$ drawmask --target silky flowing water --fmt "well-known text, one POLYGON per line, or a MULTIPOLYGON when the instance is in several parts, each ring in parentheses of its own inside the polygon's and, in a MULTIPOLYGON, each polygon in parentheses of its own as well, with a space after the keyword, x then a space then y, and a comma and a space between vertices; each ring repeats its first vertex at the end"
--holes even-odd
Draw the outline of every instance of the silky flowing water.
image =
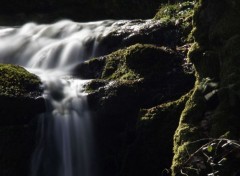
POLYGON ((0 62, 21 65, 31 72, 39 76, 43 83, 44 93, 43 95, 46 101, 46 106, 47 112, 39 117, 39 128, 38 133, 39 141, 33 156, 30 174, 32 176, 95 176, 94 157, 94 147, 92 134, 91 121, 88 110, 85 93, 83 91, 83 84, 88 80, 83 80, 75 78, 71 75, 71 70, 78 64, 96 55, 96 51, 100 39, 115 27, 114 21, 104 21, 85 23, 77 23, 69 21, 61 21, 54 24, 46 25, 41 25, 29 23, 21 27, 0 27, 0 62))

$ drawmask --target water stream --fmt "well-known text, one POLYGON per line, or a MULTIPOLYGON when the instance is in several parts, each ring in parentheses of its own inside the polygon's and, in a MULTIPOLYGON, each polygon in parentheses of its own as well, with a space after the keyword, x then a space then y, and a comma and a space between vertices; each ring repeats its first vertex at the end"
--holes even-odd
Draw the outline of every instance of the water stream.
POLYGON ((110 31, 114 26, 114 21, 104 21, 85 23, 77 23, 69 21, 61 21, 54 24, 46 25, 41 25, 29 23, 21 27, 4 27, 0 28, 0 63, 9 63, 21 65, 41 78, 44 88, 44 95, 46 102, 47 112, 39 118, 39 140, 38 145, 34 153, 31 168, 31 176, 95 176, 94 169, 92 165, 94 158, 94 148, 92 135, 91 122, 86 101, 86 97, 82 89, 82 85, 87 81, 74 78, 71 75, 71 69, 78 64, 96 55, 95 51, 98 46, 99 39, 110 31))

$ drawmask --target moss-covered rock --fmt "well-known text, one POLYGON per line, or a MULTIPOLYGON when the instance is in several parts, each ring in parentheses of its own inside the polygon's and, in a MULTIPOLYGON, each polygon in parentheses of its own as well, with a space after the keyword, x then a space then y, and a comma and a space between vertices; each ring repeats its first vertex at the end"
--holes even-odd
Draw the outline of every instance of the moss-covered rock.
MULTIPOLYGON (((175 30, 177 34, 178 32, 178 36, 181 36, 182 37, 178 38, 178 44, 180 45, 190 41, 192 41, 192 35, 190 35, 190 33, 192 29, 192 19, 194 8, 195 1, 185 1, 181 2, 177 2, 170 4, 163 4, 160 8, 156 14, 154 18, 156 20, 160 20, 163 25, 168 26, 175 26, 175 30)), ((176 40, 177 38, 173 39, 176 40)))
POLYGON ((43 98, 41 96, 42 91, 40 87, 41 83, 40 79, 36 76, 30 73, 23 68, 19 66, 7 64, 0 64, 0 102, 1 106, 0 110, 1 118, 0 125, 4 125, 23 124, 33 118, 34 114, 38 113, 43 112, 45 107, 43 98))
POLYGON ((44 100, 41 96, 42 91, 40 87, 41 83, 40 79, 23 68, 19 66, 7 64, 0 64, 0 133, 0 175, 11 176, 20 175, 24 176, 29 174, 29 169, 31 158, 31 156, 35 146, 36 134, 36 125, 37 123, 35 118, 36 114, 43 112, 45 108, 44 100))
POLYGON ((0 96, 17 97, 22 96, 24 97, 39 96, 41 91, 40 90, 40 85, 41 83, 38 77, 30 73, 23 68, 22 67, 8 64, 0 64, 0 96))
MULTIPOLYGON (((95 78, 103 80, 94 81, 87 85, 87 89, 90 93, 102 87, 101 91, 112 86, 110 85, 119 85, 114 83, 126 84, 137 81, 142 84, 142 88, 135 89, 139 92, 141 92, 142 96, 148 99, 146 103, 150 107, 154 104, 179 98, 184 91, 185 93, 190 89, 191 89, 194 78, 192 74, 185 73, 182 65, 186 62, 174 51, 165 47, 157 47, 153 45, 148 45, 136 44, 124 49, 121 49, 106 56, 90 60, 81 64, 85 71, 80 73, 80 77, 91 79, 95 78), (159 99, 156 97, 162 97, 159 99), (155 103, 152 102, 154 99, 155 103)), ((143 102, 147 100, 144 98, 143 102)))
POLYGON ((166 48, 162 48, 156 47, 152 45, 148 45, 136 44, 125 49, 119 50, 107 56, 106 60, 106 64, 103 70, 101 78, 111 80, 115 79, 126 80, 132 80, 141 78, 150 79, 154 79, 154 77, 158 77, 164 74, 169 74, 172 72, 177 71, 176 65, 178 65, 181 61, 172 50, 166 48))
POLYGON ((230 140, 239 140, 240 135, 239 130, 239 111, 237 107, 239 106, 239 72, 238 65, 239 51, 239 44, 240 24, 238 19, 240 11, 240 3, 236 0, 227 0, 219 1, 213 0, 209 1, 205 0, 199 0, 197 8, 194 15, 194 27, 193 34, 195 42, 190 51, 189 56, 195 67, 197 79, 194 93, 188 101, 182 114, 178 128, 174 136, 174 158, 172 166, 173 175, 200 175, 215 174, 216 171, 218 175, 235 175, 239 174, 239 166, 240 160, 238 156, 239 150, 235 148, 236 152, 231 152, 231 147, 227 149, 218 145, 224 146, 222 138, 230 140), (226 160, 225 164, 220 163, 222 159, 226 160), (204 146, 209 148, 206 154, 204 146), (217 138, 218 142, 214 142, 217 138))
MULTIPOLYGON (((190 90, 193 86, 194 78, 192 74, 185 73, 182 65, 185 61, 174 51, 165 47, 158 47, 151 45, 136 44, 131 46, 114 52, 109 55, 93 59, 82 64, 85 69, 85 73, 89 73, 88 69, 96 67, 95 71, 88 74, 88 78, 99 78, 90 82, 86 87, 89 94, 88 99, 90 109, 95 120, 95 125, 97 133, 97 145, 99 150, 101 167, 104 171, 104 175, 110 175, 118 173, 125 174, 137 173, 136 168, 132 168, 126 167, 125 163, 135 161, 133 156, 126 156, 126 153, 131 145, 136 147, 137 142, 141 143, 142 135, 136 131, 136 124, 138 120, 138 115, 141 108, 149 108, 165 102, 177 99, 190 90), (135 139, 138 134, 140 139, 135 139)), ((154 175, 156 168, 159 173, 162 168, 155 165, 148 170, 141 173, 150 173, 154 175)), ((168 160, 168 168, 171 156, 167 160, 160 160, 157 156, 155 162, 164 162, 159 165, 167 166, 163 163, 168 160)), ((154 138, 148 139, 162 142, 161 133, 154 138)), ((170 103, 162 106, 160 109, 169 105, 169 109, 175 106, 170 103)), ((176 115, 175 122, 177 125, 178 119, 178 115, 176 115)), ((165 120, 165 112, 161 118, 165 120)), ((139 130, 145 131, 145 126, 139 130)), ((172 138, 168 142, 169 146, 172 140, 172 138)), ((173 131, 177 128, 175 124, 173 131)), ((147 136, 152 134, 146 132, 147 136)), ((157 147, 153 149, 157 152, 157 147)), ((136 152, 142 149, 138 148, 136 152)), ((145 168, 150 167, 147 164, 145 168)), ((164 147, 163 151, 168 147, 164 147)), ((152 125, 155 123, 148 123, 152 125)))
POLYGON ((181 73, 186 76, 188 75, 184 71, 182 66, 185 62, 177 53, 170 49, 166 47, 156 47, 155 45, 143 44, 136 44, 129 47, 122 49, 116 51, 108 55, 101 57, 92 59, 83 63, 78 67, 79 71, 76 70, 75 73, 81 77, 90 79, 97 78, 109 80, 134 80, 143 78, 149 80, 158 80, 162 78, 170 77, 174 74, 181 73), (83 68, 83 71, 80 69, 83 68))

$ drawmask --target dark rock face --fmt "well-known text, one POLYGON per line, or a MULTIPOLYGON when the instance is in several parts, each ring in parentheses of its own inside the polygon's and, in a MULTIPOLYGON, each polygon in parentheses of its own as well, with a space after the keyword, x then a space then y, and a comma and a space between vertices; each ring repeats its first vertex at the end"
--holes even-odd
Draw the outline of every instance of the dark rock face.
POLYGON ((43 98, 41 97, 32 98, 22 97, 14 97, 0 96, 0 101, 1 107, 0 111, 1 117, 0 126, 15 125, 22 125, 26 124, 33 119, 35 115, 41 113, 45 111, 45 102, 43 98))
POLYGON ((29 175, 29 173, 31 162, 31 157, 33 152, 35 148, 36 134, 36 127, 37 121, 36 123, 35 120, 30 123, 23 125, 0 126, 0 131, 0 175, 7 176, 24 176, 29 175))

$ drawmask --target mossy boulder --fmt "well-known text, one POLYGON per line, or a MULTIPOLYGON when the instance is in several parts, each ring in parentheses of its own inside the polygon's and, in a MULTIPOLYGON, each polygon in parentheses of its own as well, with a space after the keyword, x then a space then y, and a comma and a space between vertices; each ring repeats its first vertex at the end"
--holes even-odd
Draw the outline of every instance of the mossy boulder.
POLYGON ((23 68, 19 66, 7 64, 0 64, 0 99, 1 109, 0 107, 1 120, 0 125, 19 124, 23 124, 30 119, 36 114, 44 111, 44 107, 45 107, 43 98, 41 96, 42 91, 40 87, 41 83, 40 79, 36 76, 30 73, 23 68))
POLYGON ((118 50, 108 55, 97 58, 92 59, 83 63, 78 67, 74 71, 76 75, 84 79, 92 79, 94 78, 110 80, 132 80, 139 79, 143 78, 148 80, 152 79, 156 80, 165 77, 171 77, 171 75, 177 73, 181 73, 187 76, 187 75, 184 71, 182 66, 185 62, 181 56, 173 50, 169 48, 165 47, 158 47, 154 45, 146 44, 136 44, 126 48, 118 50))
MULTIPOLYGON (((138 82, 142 84, 142 88, 136 89, 142 92, 142 95, 149 100, 143 100, 143 102, 146 101, 149 103, 149 107, 154 104, 179 98, 184 91, 186 93, 193 86, 192 84, 194 79, 193 75, 185 72, 182 65, 186 62, 177 53, 170 49, 165 47, 157 47, 153 45, 148 45, 136 44, 129 47, 114 52, 109 55, 104 56, 87 61, 81 64, 81 68, 84 68, 84 72, 78 72, 79 76, 83 78, 104 80, 105 84, 98 84, 100 87, 98 87, 95 81, 89 84, 86 89, 89 93, 94 92, 94 87, 97 86, 95 90, 99 89, 102 85, 101 91, 105 87, 110 87, 111 83, 123 83, 138 82), (174 92, 171 93, 164 93, 166 90, 174 92), (156 98, 161 96, 161 99, 156 98), (149 102, 154 101, 151 103, 149 102)), ((96 81, 99 83, 102 81, 96 81)))
POLYGON ((21 96, 25 97, 38 96, 40 95, 40 85, 41 83, 38 77, 32 74, 31 74, 23 68, 19 66, 7 64, 0 64, 0 95, 3 96, 16 97, 21 96))
POLYGON ((103 70, 101 78, 110 80, 114 80, 118 79, 123 80, 131 80, 143 78, 148 79, 153 79, 159 77, 163 77, 163 75, 170 74, 175 71, 177 72, 177 65, 181 65, 178 63, 182 62, 171 49, 157 47, 153 45, 149 45, 135 44, 125 49, 119 50, 107 56, 106 60, 106 64, 103 70))
POLYGON ((25 176, 29 174, 29 168, 31 161, 31 157, 35 147, 37 123, 36 119, 36 115, 44 111, 45 109, 45 104, 43 99, 41 96, 42 92, 41 87, 41 81, 37 76, 30 73, 22 67, 14 65, 6 64, 0 64, 0 105, 1 103, 0 112, 0 175, 9 176, 13 176, 17 175, 21 176, 25 176))
MULTIPOLYGON (((182 65, 186 62, 178 53, 166 47, 159 47, 152 45, 136 44, 114 52, 108 55, 93 59, 86 62, 82 63, 82 68, 86 68, 84 72, 79 72, 83 78, 95 79, 85 86, 88 93, 88 104, 94 119, 97 140, 97 144, 99 151, 100 164, 103 169, 103 175, 112 175, 118 173, 124 174, 125 172, 136 173, 124 164, 128 162, 134 161, 134 157, 126 154, 128 148, 132 145, 136 146, 137 142, 141 143, 142 138, 136 129, 139 113, 141 108, 149 108, 172 100, 176 100, 189 91, 193 86, 194 78, 193 74, 185 73, 182 65), (136 140, 138 135, 140 141, 136 140), (126 157, 129 157, 126 162, 126 157)), ((153 166, 148 172, 143 172, 153 174, 157 167, 153 166)), ((156 137, 148 140, 163 140, 156 137)), ((166 162, 158 158, 154 161, 166 162)), ((179 117, 176 115, 175 119, 177 123, 179 117)), ((144 127, 138 129, 145 131, 144 127)), ((172 159, 168 159, 168 168, 169 162, 172 159)), ((163 107, 168 106, 166 103, 163 107)), ((168 118, 164 116, 160 118, 168 118)), ((176 125, 172 127, 177 128, 176 125)), ((151 134, 147 133, 146 136, 151 134)))

